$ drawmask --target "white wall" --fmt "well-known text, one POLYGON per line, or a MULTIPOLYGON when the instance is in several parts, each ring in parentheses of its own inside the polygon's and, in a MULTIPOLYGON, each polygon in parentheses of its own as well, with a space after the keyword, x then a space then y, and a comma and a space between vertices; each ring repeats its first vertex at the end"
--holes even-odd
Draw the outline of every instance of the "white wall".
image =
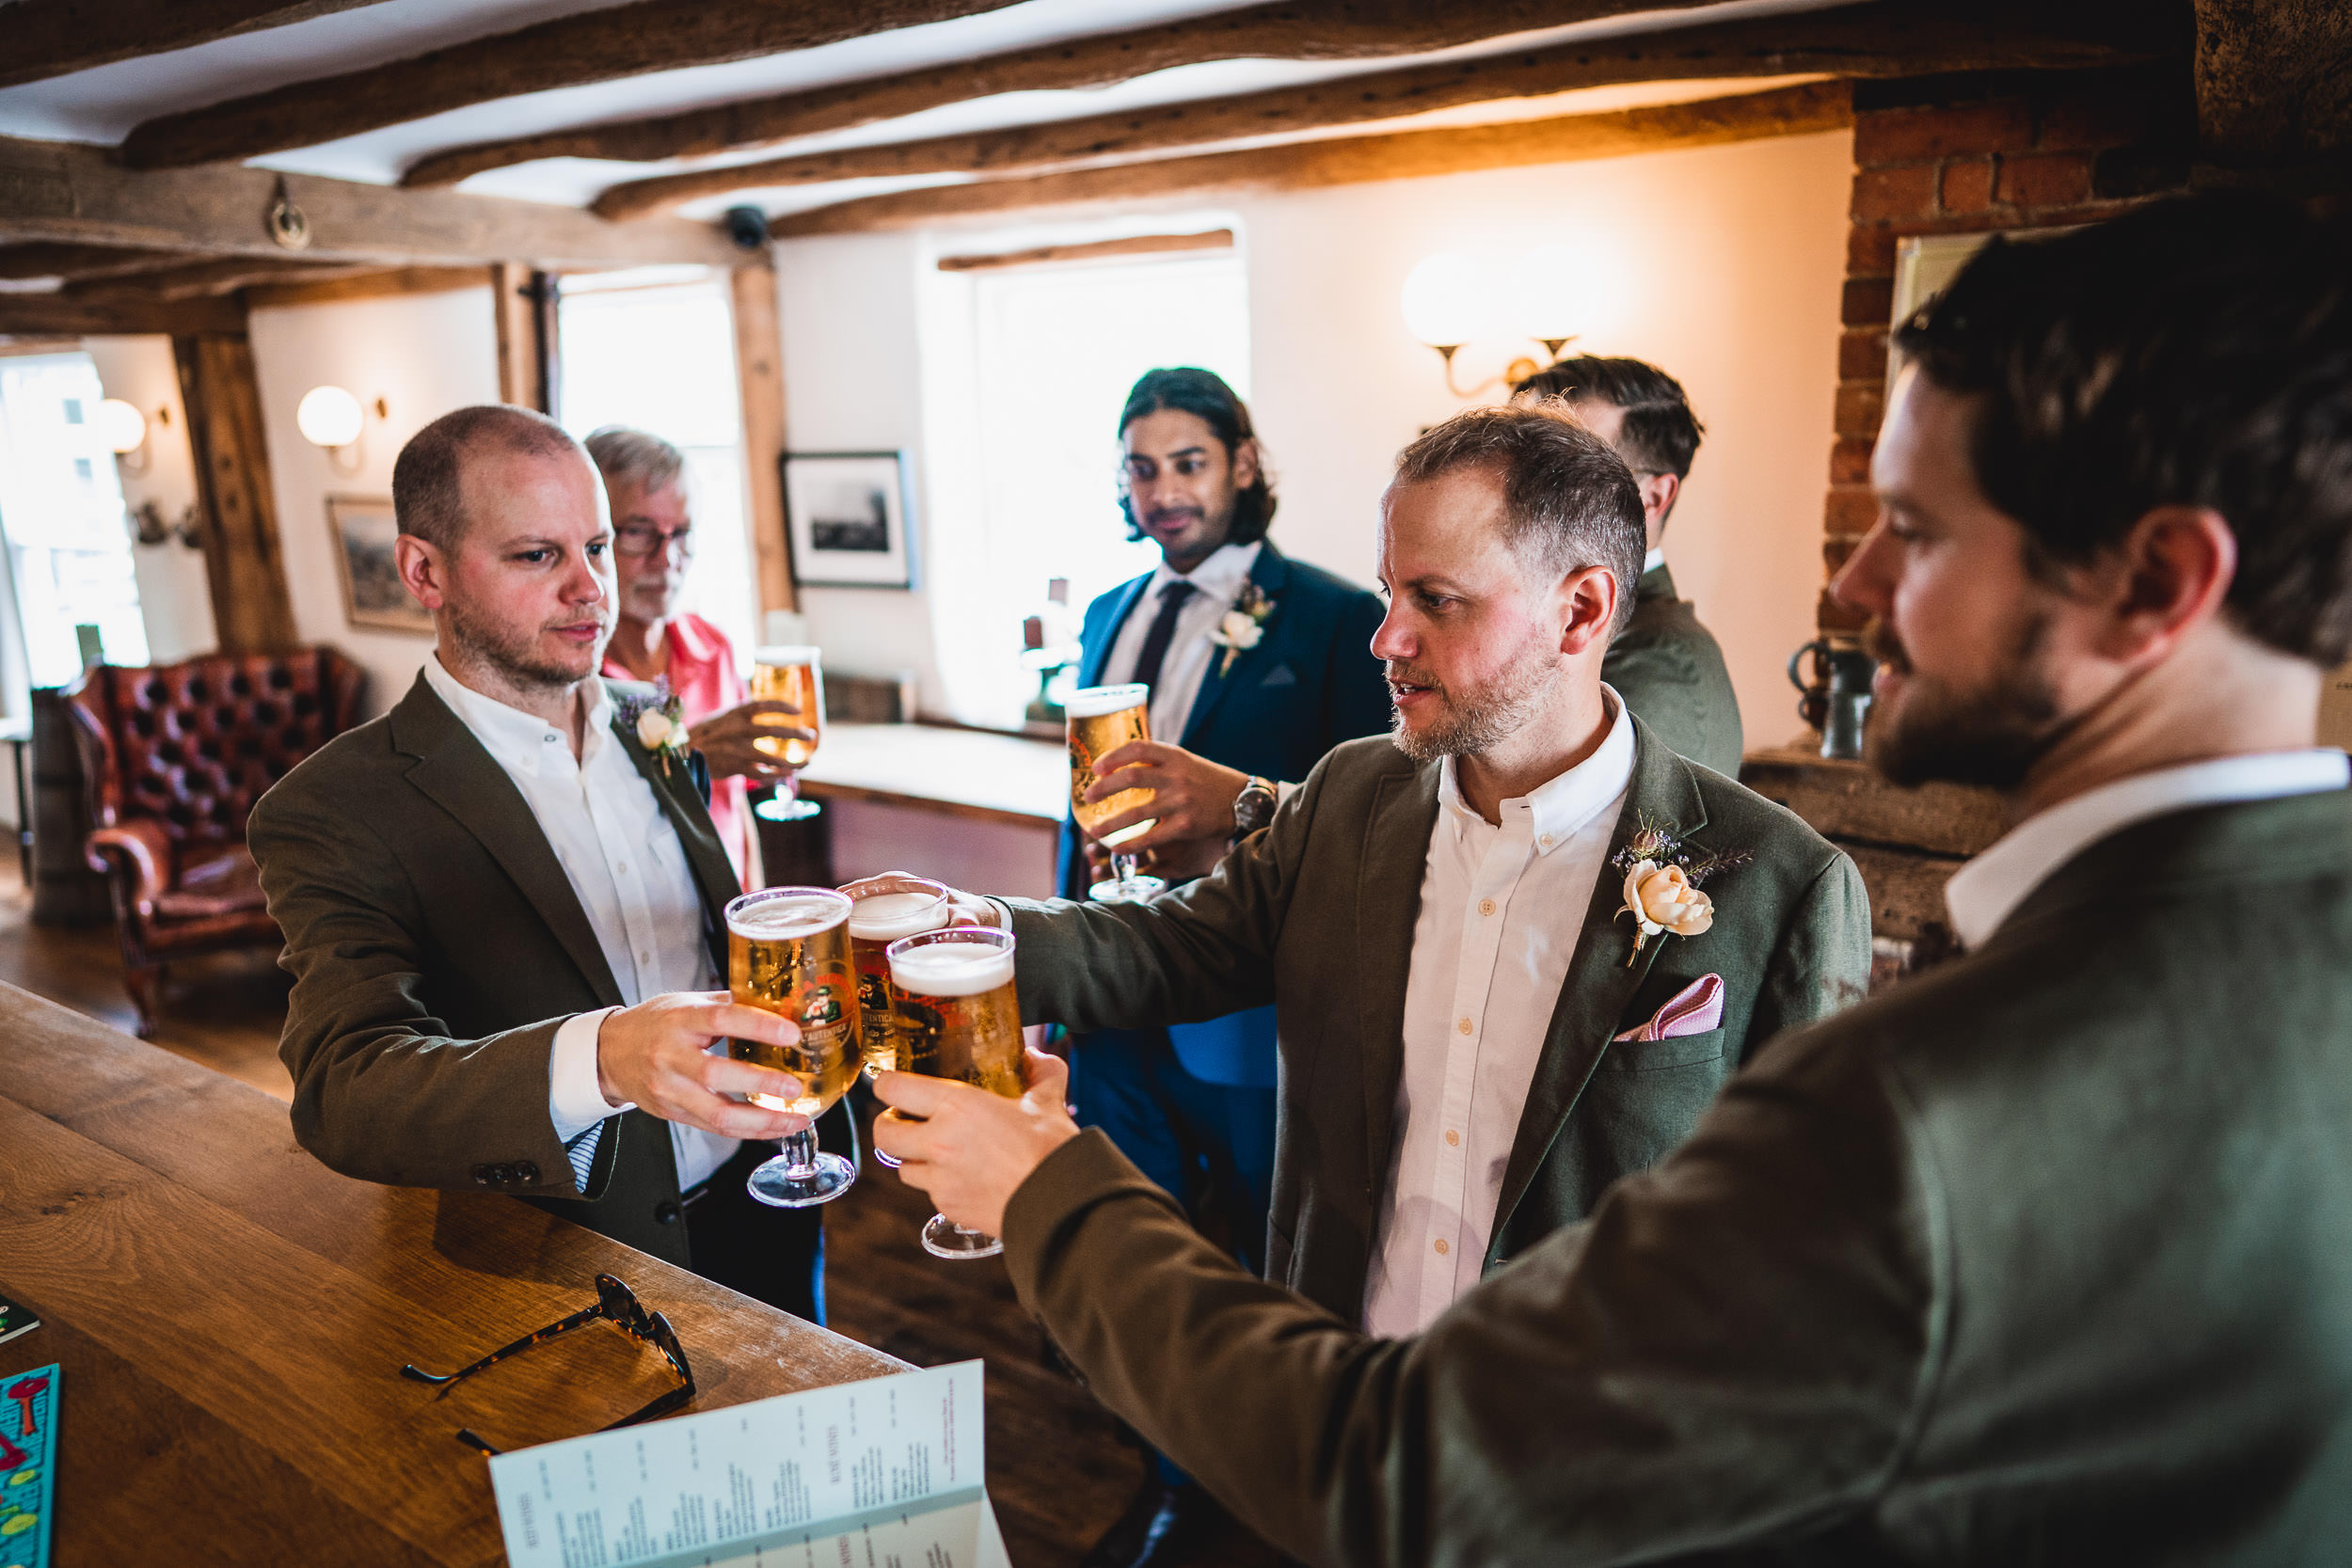
MULTIPOLYGON (((152 499, 167 526, 176 524, 199 497, 194 459, 170 339, 163 336, 100 337, 83 340, 107 396, 131 403, 147 417, 148 434, 145 449, 117 460, 124 504, 134 511, 152 499)), ((152 662, 167 663, 212 652, 217 645, 203 554, 183 544, 176 535, 156 546, 133 544, 134 568, 152 662)))
POLYGON ((347 622, 326 509, 329 494, 389 498, 392 466, 401 447, 421 427, 457 406, 499 401, 492 301, 486 286, 446 293, 255 309, 249 326, 286 570, 297 634, 304 643, 328 642, 357 659, 370 673, 363 717, 383 712, 405 695, 433 646, 431 636, 351 627, 347 622), (302 395, 323 383, 340 386, 358 398, 367 412, 362 438, 341 459, 353 472, 339 471, 328 452, 302 439, 294 415, 302 395), (388 412, 379 419, 373 406, 380 396, 388 412))
MULTIPOLYGON (((1820 577, 1820 514, 1831 434, 1851 138, 1843 133, 1702 150, 1232 200, 1251 283, 1253 412, 1273 460, 1282 499, 1275 535, 1288 552, 1369 583, 1376 501, 1396 449, 1463 404, 1444 390, 1436 356, 1406 336, 1397 300, 1411 265, 1438 249, 1508 256, 1564 241, 1596 249, 1610 274, 1578 349, 1653 359, 1683 380, 1708 432, 1665 546, 1681 589, 1724 644, 1752 745, 1778 741, 1799 729, 1784 671, 1788 653, 1810 636, 1820 577)), ((788 446, 799 449, 905 447, 915 461, 927 562, 954 558, 953 531, 961 515, 955 452, 927 453, 921 398, 960 345, 922 341, 939 252, 991 248, 990 236, 968 230, 789 241, 777 247, 787 386, 788 446)), ((839 665, 916 668, 929 707, 942 693, 932 626, 965 618, 930 598, 954 594, 955 574, 934 570, 915 594, 817 590, 807 595, 812 636, 839 665)), ((1499 371, 1510 345, 1472 344, 1460 358, 1465 381, 1499 371)))

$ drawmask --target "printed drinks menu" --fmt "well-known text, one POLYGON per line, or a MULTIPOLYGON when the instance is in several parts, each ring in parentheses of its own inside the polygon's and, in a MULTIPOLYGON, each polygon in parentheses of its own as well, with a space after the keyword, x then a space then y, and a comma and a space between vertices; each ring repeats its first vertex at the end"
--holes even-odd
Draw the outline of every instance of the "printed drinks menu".
POLYGON ((0 1568, 44 1568, 49 1559, 60 1366, 54 1365, 0 1380, 0 1568))
POLYGON ((982 1365, 974 1361, 797 1393, 505 1453, 489 1461, 501 1523, 511 1568, 807 1568, 852 1561, 881 1568, 1005 1568, 1007 1558, 983 1489, 982 1365))

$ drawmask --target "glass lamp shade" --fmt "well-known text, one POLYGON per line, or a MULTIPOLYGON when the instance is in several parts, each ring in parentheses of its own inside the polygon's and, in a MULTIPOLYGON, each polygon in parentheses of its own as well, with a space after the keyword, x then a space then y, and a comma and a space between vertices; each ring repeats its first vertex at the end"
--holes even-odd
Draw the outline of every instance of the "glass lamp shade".
POLYGON ((1518 334, 1540 341, 1576 338, 1584 329, 1591 306, 1587 287, 1588 259, 1571 245, 1547 245, 1529 252, 1514 265, 1510 290, 1513 327, 1518 334))
POLYGON ((111 451, 117 454, 126 454, 135 451, 146 441, 147 426, 145 417, 137 407, 124 400, 108 398, 101 402, 96 410, 95 422, 98 432, 111 451))
POLYGON ((1432 347, 1454 348, 1470 341, 1488 328, 1495 290, 1488 267, 1461 253, 1442 252, 1424 259, 1410 271, 1403 286, 1401 305, 1407 329, 1415 339, 1432 347))
POLYGON ((304 438, 318 447, 333 449, 349 445, 360 436, 364 415, 356 396, 338 387, 328 385, 315 388, 304 396, 296 410, 297 428, 304 438))

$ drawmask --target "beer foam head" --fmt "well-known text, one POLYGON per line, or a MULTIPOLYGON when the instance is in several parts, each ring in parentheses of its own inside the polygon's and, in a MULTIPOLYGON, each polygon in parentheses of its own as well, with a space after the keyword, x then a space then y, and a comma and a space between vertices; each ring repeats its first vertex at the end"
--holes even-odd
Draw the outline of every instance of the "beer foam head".
POLYGON ((754 650, 754 663, 774 666, 818 665, 821 653, 818 647, 806 645, 762 645, 754 650))
POLYGON ((1118 686, 1082 689, 1073 691, 1063 705, 1065 712, 1071 718, 1081 719, 1096 717, 1145 705, 1150 697, 1150 688, 1142 683, 1118 686))
POLYGON ((949 916, 946 901, 939 895, 917 891, 876 893, 857 899, 849 919, 851 937, 871 942, 888 942, 933 929, 945 924, 949 916))
POLYGON ((959 997, 979 994, 1012 980, 1015 971, 1013 950, 986 941, 945 941, 913 947, 890 957, 893 982, 905 991, 938 997, 959 997))
POLYGON ((840 924, 850 914, 850 901, 840 895, 817 889, 765 897, 752 896, 729 906, 726 916, 729 929, 752 941, 776 941, 810 935, 840 924))

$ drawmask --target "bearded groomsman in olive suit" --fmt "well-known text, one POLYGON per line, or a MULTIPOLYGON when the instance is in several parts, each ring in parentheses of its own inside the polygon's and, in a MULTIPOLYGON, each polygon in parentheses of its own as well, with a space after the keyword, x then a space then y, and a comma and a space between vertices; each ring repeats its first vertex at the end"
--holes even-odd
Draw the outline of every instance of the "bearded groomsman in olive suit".
POLYGON ((1025 1017, 1087 1028, 1185 1020, 1273 1004, 1283 1065, 1266 1275, 1380 1336, 1417 1333, 1483 1275, 1588 1212, 1608 1185, 1678 1144, 1728 1075, 1766 1038, 1860 998, 1868 969, 1868 901, 1852 863, 1787 811, 1672 752, 1600 683, 1600 664, 1642 559, 1641 506, 1630 474, 1606 445, 1557 406, 1475 409, 1406 449, 1380 520, 1381 568, 1391 604, 1372 645, 1387 661, 1395 734, 1340 745, 1213 876, 1141 907, 1009 902, 1025 1017))
POLYGON ((1729 1085, 1687 1144, 1461 1300, 1417 1338, 1384 1342, 1231 1267, 1059 1108, 1060 1067, 1039 1057, 1025 1101, 898 1074, 882 1091, 926 1124, 891 1125, 886 1142, 952 1218, 1002 1234, 1015 1288, 1101 1395, 1276 1543, 1314 1562, 2316 1563, 2342 1561, 2352 1540, 2352 801, 2345 755, 2312 746, 2325 673, 2352 655, 2352 276, 2345 239, 2275 198, 2217 192, 1980 255, 1896 341, 1907 357, 1872 464, 1883 515, 1833 588, 1872 618, 1880 660, 1870 754, 1895 780, 1969 779, 2006 790, 2018 826, 1953 879, 1947 896, 1963 956, 1771 1047, 1729 1085))
MULTIPOLYGON (((403 582, 435 616, 437 645, 409 694, 389 713, 324 747, 257 802, 247 832, 294 983, 280 1050, 294 1081, 294 1129, 302 1145, 342 1174, 389 1183, 506 1192, 798 1314, 821 1322, 821 1212, 760 1209, 744 1193, 745 1175, 793 1118, 734 1101, 776 1075, 708 1052, 729 1036, 790 1042, 793 1024, 728 1002, 722 910, 739 887, 688 763, 649 755, 616 699, 651 690, 597 677, 616 603, 604 488, 585 451, 551 420, 521 408, 490 404, 447 414, 411 438, 393 471, 403 582)), ((783 706, 749 705, 772 723, 783 706)))
POLYGON ((1601 675, 1665 743, 1680 754, 1729 777, 1737 777, 1742 757, 1742 728, 1737 699, 1720 646, 1689 602, 1680 599, 1662 549, 1664 533, 1704 434, 1678 382, 1655 366, 1631 358, 1581 356, 1561 360, 1513 388, 1515 399, 1558 398, 1628 463, 1641 490, 1647 547, 1631 616, 1612 643, 1601 675))

